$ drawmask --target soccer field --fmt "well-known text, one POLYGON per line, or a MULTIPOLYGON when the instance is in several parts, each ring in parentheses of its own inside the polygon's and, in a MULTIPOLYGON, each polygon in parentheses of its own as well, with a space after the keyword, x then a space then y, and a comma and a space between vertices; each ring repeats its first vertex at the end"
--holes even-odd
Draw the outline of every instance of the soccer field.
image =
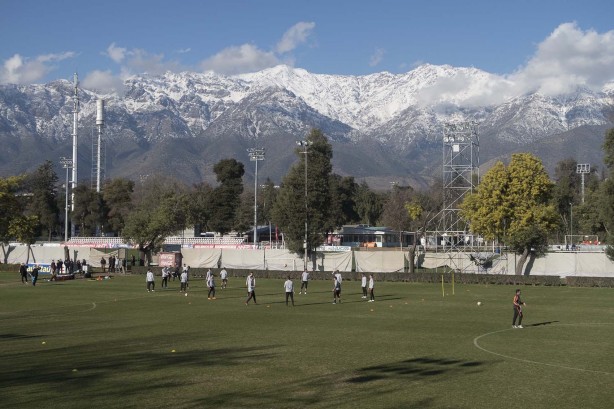
POLYGON ((511 329, 513 286, 464 285, 446 286, 447 296, 442 297, 441 285, 376 282, 376 302, 368 303, 361 299, 360 282, 343 281, 342 304, 332 305, 332 282, 311 281, 307 295, 298 295, 299 280, 295 279, 295 308, 285 306, 283 280, 257 279, 257 305, 245 306, 244 279, 231 278, 227 289, 217 289, 217 300, 208 300, 204 279, 191 279, 189 297, 180 296, 178 281, 171 281, 169 290, 161 290, 158 276, 155 293, 146 292, 144 276, 120 276, 106 281, 79 280, 57 283, 42 281, 35 287, 20 284, 18 273, 0 273, 0 408, 209 408, 610 408, 614 406, 614 293, 613 289, 553 287, 521 287, 525 307, 524 329, 511 329))

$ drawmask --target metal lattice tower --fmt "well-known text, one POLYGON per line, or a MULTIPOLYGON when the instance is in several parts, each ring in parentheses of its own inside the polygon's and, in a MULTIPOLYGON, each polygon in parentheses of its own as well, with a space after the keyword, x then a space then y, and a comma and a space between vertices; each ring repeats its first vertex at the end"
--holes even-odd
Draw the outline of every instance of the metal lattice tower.
POLYGON ((466 195, 473 193, 479 181, 479 139, 476 122, 464 122, 462 123, 449 123, 444 125, 443 146, 443 203, 442 220, 443 232, 453 237, 466 232, 466 226, 459 214, 460 206, 466 195))
POLYGON ((474 237, 469 233, 467 223, 460 217, 460 206, 467 195, 474 192, 479 182, 479 139, 477 122, 461 122, 459 123, 448 123, 444 125, 443 140, 443 206, 440 216, 439 227, 436 236, 439 241, 437 248, 446 254, 448 266, 455 271, 461 272, 469 268, 468 255, 474 252, 474 237))

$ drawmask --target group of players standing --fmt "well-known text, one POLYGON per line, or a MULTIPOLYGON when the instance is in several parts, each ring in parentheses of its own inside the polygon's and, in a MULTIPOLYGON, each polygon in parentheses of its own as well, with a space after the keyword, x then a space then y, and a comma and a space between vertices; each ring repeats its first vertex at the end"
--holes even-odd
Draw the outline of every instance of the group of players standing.
MULTIPOLYGON (((168 288, 169 279, 172 277, 173 281, 178 278, 180 282, 180 293, 184 293, 186 296, 189 286, 189 275, 190 267, 184 264, 182 271, 179 275, 176 271, 171 271, 170 267, 163 267, 161 272, 162 278, 162 282, 161 284, 162 288, 168 288)), ((206 282, 209 289, 208 298, 210 300, 215 300, 215 289, 216 287, 214 275, 209 268, 206 275, 206 282)), ((146 274, 146 279, 147 291, 150 292, 155 291, 155 279, 153 271, 149 268, 146 274)), ((228 280, 227 279, 228 273, 223 267, 220 272, 220 276, 222 280, 222 288, 226 288, 228 280)))
MULTIPOLYGON (((374 287, 374 279, 372 274, 367 278, 363 272, 361 280, 363 299, 369 298, 368 302, 375 302, 374 287)), ((251 271, 246 278, 247 296, 245 303, 247 306, 251 300, 257 305, 256 291, 255 293, 256 279, 251 271)), ((333 273, 333 304, 341 303, 341 291, 342 275, 337 269, 333 273)), ((215 276, 209 268, 205 277, 208 289, 208 300, 216 300, 216 289, 215 276)), ((180 285, 180 292, 186 295, 189 287, 189 273, 190 267, 184 264, 182 271, 179 277, 180 285)), ((294 285, 290 276, 288 274, 287 279, 284 283, 284 288, 286 297, 285 301, 287 306, 291 302, 294 307, 294 285)), ((175 281, 176 275, 169 267, 162 268, 162 288, 168 288, 168 281, 171 276, 175 281)), ((307 294, 308 285, 310 278, 309 272, 305 270, 301 275, 301 286, 299 294, 307 294)), ((155 278, 151 268, 146 272, 146 283, 148 292, 155 291, 155 278)), ((223 289, 227 287, 228 279, 228 274, 225 268, 221 268, 220 275, 223 289)))

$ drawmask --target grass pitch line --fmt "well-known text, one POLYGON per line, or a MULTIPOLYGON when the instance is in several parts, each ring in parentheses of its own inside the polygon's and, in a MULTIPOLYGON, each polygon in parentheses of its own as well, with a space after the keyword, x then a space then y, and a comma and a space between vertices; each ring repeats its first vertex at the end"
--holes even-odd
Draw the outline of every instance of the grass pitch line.
MULTIPOLYGON (((614 375, 614 373, 580 368, 543 362, 524 359, 495 352, 487 349, 479 345, 479 339, 498 333, 516 330, 511 328, 495 331, 480 335, 473 339, 473 343, 475 347, 485 352, 504 358, 522 362, 553 367, 570 370, 591 373, 610 375, 614 375)), ((582 324, 560 324, 558 325, 575 326, 598 325, 613 325, 609 323, 584 323, 582 324)), ((523 331, 527 330, 526 326, 523 331)))

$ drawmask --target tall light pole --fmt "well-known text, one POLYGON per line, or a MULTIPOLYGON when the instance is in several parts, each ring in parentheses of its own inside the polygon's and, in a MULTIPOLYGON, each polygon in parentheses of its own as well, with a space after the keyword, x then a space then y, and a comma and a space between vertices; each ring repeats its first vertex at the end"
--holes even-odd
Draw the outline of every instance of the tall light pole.
POLYGON ((308 245, 308 193, 307 189, 308 173, 308 147, 311 143, 305 140, 300 141, 296 141, 297 145, 302 146, 304 149, 302 153, 305 155, 304 180, 304 195, 305 217, 305 221, 304 244, 304 271, 308 270, 307 269, 308 245))
POLYGON ((570 205, 570 232, 572 247, 572 249, 574 244, 573 239, 573 202, 571 202, 570 205))
POLYGON ((590 164, 577 164, 576 171, 577 174, 581 174, 581 186, 582 202, 584 205, 585 191, 585 174, 591 173, 590 172, 590 164))
POLYGON ((69 206, 68 197, 69 184, 68 183, 69 171, 72 167, 72 160, 65 157, 61 157, 60 162, 66 170, 65 196, 65 230, 64 239, 66 243, 68 240, 68 210, 69 206))
MULTIPOLYGON (((77 133, 78 129, 79 100, 78 91, 78 77, 76 72, 73 78, 74 91, 73 100, 73 123, 72 144, 73 142, 72 151, 72 170, 71 193, 71 210, 74 211, 74 203, 75 195, 74 190, 77 184, 77 141, 78 137, 77 133)), ((71 233, 74 237, 75 231, 75 225, 71 223, 71 233)))
POLYGON ((254 233, 253 237, 254 243, 254 248, 256 248, 257 242, 257 202, 258 180, 258 161, 264 160, 265 156, 265 148, 250 148, 246 150, 248 151, 250 160, 255 162, 255 177, 254 186, 255 190, 254 195, 254 233))

